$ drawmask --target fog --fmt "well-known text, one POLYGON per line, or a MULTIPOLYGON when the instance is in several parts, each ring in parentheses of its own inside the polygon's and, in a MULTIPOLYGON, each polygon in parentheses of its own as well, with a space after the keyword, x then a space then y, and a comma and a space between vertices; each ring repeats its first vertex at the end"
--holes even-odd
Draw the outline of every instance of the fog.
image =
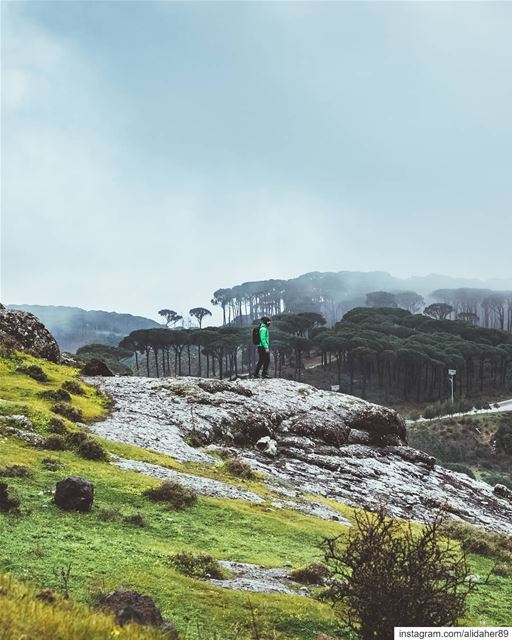
POLYGON ((13 2, 2 4, 2 302, 14 304, 51 304, 128 312, 158 319, 157 311, 164 306, 185 314, 192 306, 208 306, 214 290, 247 281, 293 277, 309 271, 387 271, 399 279, 438 273, 481 281, 511 277, 512 196, 510 187, 512 136, 512 6, 507 3, 306 3, 13 2))

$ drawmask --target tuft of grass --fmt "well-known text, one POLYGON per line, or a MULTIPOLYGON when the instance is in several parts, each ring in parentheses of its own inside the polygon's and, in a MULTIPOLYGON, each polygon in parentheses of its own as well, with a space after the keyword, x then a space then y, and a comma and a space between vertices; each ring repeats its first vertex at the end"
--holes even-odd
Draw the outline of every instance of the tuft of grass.
POLYGON ((157 487, 146 489, 142 494, 154 502, 164 502, 175 510, 181 510, 194 505, 197 501, 197 493, 191 489, 177 482, 171 481, 164 481, 157 487))
POLYGON ((83 415, 82 411, 78 408, 73 406, 67 402, 58 402, 52 406, 51 410, 55 413, 59 414, 73 422, 78 422, 83 420, 83 415))
POLYGON ((211 555, 203 553, 196 554, 189 552, 182 552, 172 555, 169 560, 171 565, 178 571, 190 577, 204 579, 224 579, 226 575, 218 561, 211 555))
POLYGON ((290 572, 290 578, 295 581, 303 584, 318 585, 323 584, 330 574, 328 567, 320 562, 314 562, 302 567, 298 568, 290 572))
POLYGON ((27 375, 33 379, 39 382, 48 382, 48 377, 46 373, 40 366, 32 364, 32 365, 25 366, 21 365, 16 368, 17 371, 23 373, 27 375))
POLYGON ((43 448, 56 451, 65 451, 68 447, 67 442, 64 436, 57 434, 51 434, 44 440, 43 448))
POLYGON ((224 467, 227 473, 238 478, 244 479, 251 480, 255 479, 256 475, 250 466, 237 458, 229 458, 224 462, 224 467))
POLYGON ((10 464, 0 468, 0 477, 26 477, 30 476, 30 470, 27 466, 18 464, 10 464))
POLYGON ((43 391, 39 394, 42 398, 52 400, 58 402, 62 402, 69 403, 71 400, 71 396, 64 388, 58 388, 60 389, 43 391))
POLYGON ((70 394, 77 395, 81 395, 79 396, 85 395, 85 391, 83 385, 78 382, 74 380, 67 380, 63 382, 61 388, 68 392, 70 394))
POLYGON ((101 444, 92 438, 87 438, 81 442, 78 447, 78 454, 82 457, 90 460, 103 461, 109 461, 109 456, 107 452, 101 444))

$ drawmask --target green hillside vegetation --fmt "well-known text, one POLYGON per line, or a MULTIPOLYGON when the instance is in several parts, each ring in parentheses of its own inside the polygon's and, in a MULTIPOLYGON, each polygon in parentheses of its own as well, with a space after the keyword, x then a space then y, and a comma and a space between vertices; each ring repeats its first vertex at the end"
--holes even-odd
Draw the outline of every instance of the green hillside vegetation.
POLYGON ((408 427, 408 440, 410 445, 434 456, 445 466, 453 470, 464 472, 494 485, 500 483, 512 488, 512 413, 478 415, 446 418, 424 422, 418 422, 408 427))
MULTIPOLYGON (((175 556, 184 552, 209 554, 218 560, 226 559, 275 567, 290 563, 295 570, 323 557, 318 545, 323 538, 347 532, 341 524, 271 507, 268 502, 256 506, 242 501, 200 497, 194 505, 179 511, 170 510, 164 503, 149 500, 143 492, 160 484, 155 480, 133 472, 123 471, 105 461, 90 460, 80 456, 74 445, 58 451, 35 447, 5 432, 0 435, 0 475, 17 493, 21 501, 19 513, 0 513, 0 592, 7 606, 0 607, 0 629, 14 629, 16 633, 31 635, 45 627, 43 639, 116 637, 118 630, 111 620, 92 611, 99 594, 121 587, 135 589, 152 596, 166 617, 173 619, 184 639, 223 640, 255 638, 253 613, 261 640, 311 640, 319 631, 343 638, 330 605, 309 598, 230 591, 213 586, 203 580, 189 577, 176 569, 175 556), (81 475, 95 484, 95 503, 91 512, 83 514, 60 511, 51 499, 57 481, 70 475, 81 475), (69 591, 70 600, 50 605, 35 599, 33 590, 51 589, 62 595, 69 591), (60 571, 70 569, 69 581, 64 580, 60 571), (67 619, 71 630, 69 635, 63 635, 67 619)), ((83 389, 83 395, 70 394, 69 406, 81 410, 85 423, 105 416, 109 400, 78 380, 78 371, 20 354, 0 360, 0 423, 9 426, 9 415, 28 415, 39 434, 49 438, 55 428, 54 401, 41 396, 41 391, 58 391, 64 383, 77 382, 83 389), (16 367, 39 367, 49 380, 40 383, 16 367)), ((494 575, 472 598, 465 623, 477 625, 503 625, 511 622, 507 604, 512 597, 512 579, 494 575)), ((225 470, 202 465, 183 465, 164 455, 104 440, 100 441, 108 452, 226 479, 266 495, 268 491, 258 478, 246 481, 231 477, 225 470)), ((483 575, 493 566, 493 560, 485 555, 470 555, 475 573, 483 575)), ((134 626, 122 630, 122 638, 158 638, 157 632, 139 630, 134 626)), ((66 429, 73 433, 81 432, 74 422, 61 417, 66 429)), ((347 517, 353 513, 347 506, 335 505, 347 517)))

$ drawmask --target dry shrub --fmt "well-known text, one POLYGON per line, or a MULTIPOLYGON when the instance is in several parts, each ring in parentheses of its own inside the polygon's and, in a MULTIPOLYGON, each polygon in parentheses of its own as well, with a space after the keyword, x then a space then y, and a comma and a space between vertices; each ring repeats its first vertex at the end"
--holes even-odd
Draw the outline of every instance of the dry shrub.
POLYGON ((50 419, 48 427, 49 432, 61 435, 66 435, 70 432, 68 428, 62 419, 55 416, 50 419))
POLYGON ((52 406, 51 410, 55 413, 59 414, 73 422, 83 421, 83 414, 81 410, 72 406, 66 402, 60 402, 52 406))
POLYGON ((95 440, 91 438, 87 438, 82 441, 78 448, 78 454, 82 457, 91 460, 102 461, 106 461, 110 458, 107 452, 101 444, 95 440))
POLYGON ((55 434, 51 434, 45 439, 43 444, 43 448, 56 451, 62 451, 68 448, 66 440, 63 435, 55 434))
POLYGON ((75 431, 67 433, 66 440, 68 447, 75 449, 77 449, 82 443, 88 439, 88 435, 82 431, 75 431))
POLYGON ((46 470, 51 471, 55 471, 59 470, 62 466, 62 464, 58 459, 50 457, 46 457, 41 460, 41 464, 46 470))
POLYGON ((33 379, 40 382, 47 382, 49 379, 47 375, 42 368, 36 365, 31 365, 29 366, 17 366, 16 370, 27 375, 33 379))
POLYGON ((142 515, 138 513, 134 513, 136 514, 131 514, 123 517, 123 522, 130 525, 136 526, 142 528, 146 526, 145 520, 144 519, 142 515))
POLYGON ((188 552, 181 552, 170 557, 170 563, 176 570, 190 577, 205 579, 222 579, 225 577, 221 567, 217 560, 211 555, 201 553, 195 554, 188 552))
POLYGON ((71 394, 78 395, 84 395, 85 391, 82 385, 78 382, 73 380, 69 380, 64 382, 60 387, 71 394))
POLYGON ((8 465, 4 467, 0 467, 0 477, 26 477, 30 476, 31 472, 30 472, 29 468, 24 465, 18 464, 11 464, 13 465, 8 465))
POLYGON ((339 616, 344 616, 349 627, 364 640, 389 640, 393 635, 395 626, 456 626, 459 618, 465 613, 467 596, 477 588, 475 582, 468 580, 471 572, 465 551, 460 551, 458 544, 444 538, 441 529, 443 518, 439 513, 432 522, 424 525, 420 531, 414 531, 410 523, 404 524, 388 518, 382 506, 377 513, 356 512, 354 529, 349 532, 348 537, 342 544, 339 537, 324 540, 325 559, 332 576, 325 597, 335 605, 339 616))
POLYGON ((224 465, 225 470, 231 475, 244 479, 254 479, 255 475, 251 467, 237 458, 231 458, 227 459, 224 465))
POLYGON ((42 398, 58 402, 70 402, 71 398, 70 394, 64 389, 59 389, 55 390, 50 390, 44 391, 39 394, 42 398))
POLYGON ((289 577, 295 581, 304 584, 319 585, 324 583, 330 574, 329 569, 323 564, 314 562, 302 567, 291 571, 289 577))
POLYGON ((181 510, 191 506, 197 502, 197 495, 195 491, 177 482, 171 481, 164 481, 157 487, 148 489, 143 492, 143 495, 154 501, 167 503, 173 510, 181 510))

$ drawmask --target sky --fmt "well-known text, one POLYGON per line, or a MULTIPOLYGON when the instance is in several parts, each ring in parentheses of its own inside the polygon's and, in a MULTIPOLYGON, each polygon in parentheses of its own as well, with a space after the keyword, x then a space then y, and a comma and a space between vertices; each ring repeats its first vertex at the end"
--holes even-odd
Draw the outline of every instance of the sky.
POLYGON ((253 280, 294 277, 310 271, 387 271, 398 277, 436 273, 481 279, 512 276, 512 2, 294 2, 2 1, 2 101, 1 300, 8 304, 56 304, 139 314, 158 319, 157 311, 165 306, 185 315, 192 306, 209 306, 214 290, 253 280))

